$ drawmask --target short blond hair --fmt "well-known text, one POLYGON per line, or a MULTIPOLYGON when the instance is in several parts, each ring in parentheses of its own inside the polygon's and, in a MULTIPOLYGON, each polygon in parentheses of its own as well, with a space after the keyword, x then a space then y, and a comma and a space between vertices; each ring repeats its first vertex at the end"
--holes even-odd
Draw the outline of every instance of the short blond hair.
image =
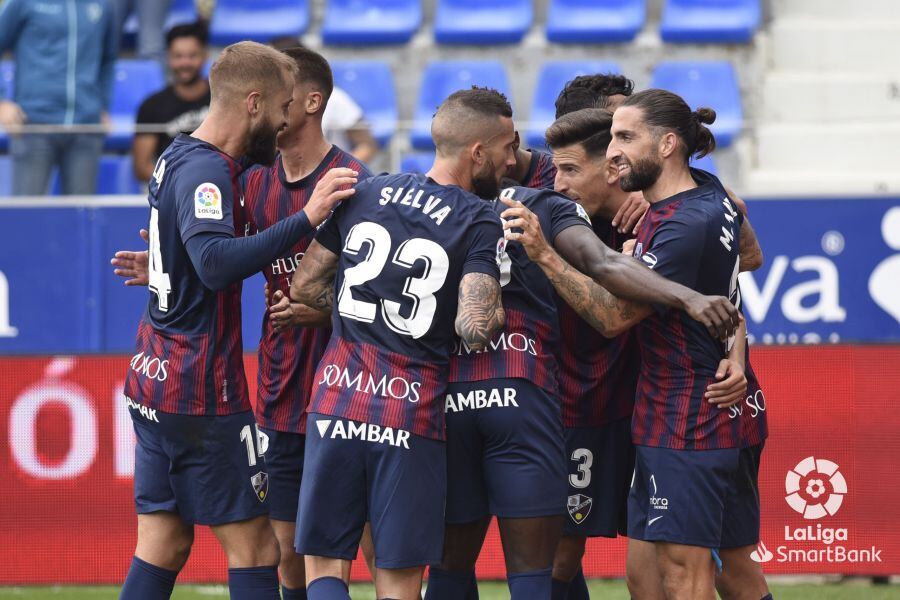
POLYGON ((292 86, 298 70, 294 60, 283 53, 268 46, 250 41, 243 41, 225 47, 210 69, 209 80, 211 95, 211 102, 215 104, 237 98, 243 98, 254 91, 263 93, 277 86, 292 86))

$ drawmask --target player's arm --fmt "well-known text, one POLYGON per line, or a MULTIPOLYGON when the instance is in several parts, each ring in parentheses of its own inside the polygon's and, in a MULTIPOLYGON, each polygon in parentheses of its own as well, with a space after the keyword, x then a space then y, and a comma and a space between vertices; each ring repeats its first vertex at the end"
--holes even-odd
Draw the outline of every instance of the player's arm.
POLYGON ((602 292, 594 290, 594 295, 610 294, 617 298, 614 303, 610 298, 600 306, 613 306, 604 312, 614 319, 607 324, 607 332, 623 331, 637 323, 652 312, 651 303, 682 309, 706 327, 712 336, 724 340, 735 331, 739 321, 738 311, 728 299, 720 296, 705 296, 685 286, 654 273, 639 262, 607 247, 588 227, 571 227, 561 232, 554 241, 558 254, 545 240, 537 217, 518 201, 502 199, 510 207, 502 215, 507 238, 522 243, 531 260, 540 266, 551 280, 559 281, 567 261, 579 271, 585 274, 605 288, 602 292), (512 230, 521 229, 521 233, 512 230))
POLYGON ((484 349, 497 331, 501 329, 505 322, 505 313, 501 300, 501 288, 497 278, 486 273, 470 272, 463 276, 459 286, 458 312, 455 321, 455 331, 470 349, 477 351, 484 349))
POLYGON ((748 384, 745 373, 746 355, 746 341, 747 331, 745 319, 741 318, 741 322, 735 334, 734 341, 728 356, 720 361, 715 376, 717 382, 709 385, 705 394, 706 401, 717 405, 721 408, 727 408, 740 402, 745 396, 748 384))
POLYGON ((330 323, 331 311, 318 310, 298 302, 291 302, 289 297, 279 290, 272 295, 272 303, 268 310, 272 326, 277 330, 289 327, 323 327, 330 323))
POLYGON ((741 272, 754 271, 760 268, 764 263, 764 256, 753 228, 749 220, 746 203, 730 189, 726 187, 726 192, 743 216, 740 232, 740 244, 739 248, 740 256, 740 262, 739 269, 741 272))
POLYGON ((317 240, 311 243, 292 278, 290 290, 290 301, 302 304, 321 313, 330 314, 333 306, 334 294, 334 280, 338 264, 338 255, 317 240))

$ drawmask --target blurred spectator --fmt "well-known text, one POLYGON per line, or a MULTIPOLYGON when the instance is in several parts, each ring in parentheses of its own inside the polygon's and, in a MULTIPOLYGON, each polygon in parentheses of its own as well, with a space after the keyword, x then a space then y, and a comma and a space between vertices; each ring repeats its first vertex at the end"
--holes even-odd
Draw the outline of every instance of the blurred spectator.
POLYGON ((208 37, 206 25, 198 23, 175 26, 168 33, 166 37, 168 67, 172 75, 172 84, 144 100, 138 111, 137 125, 158 125, 166 130, 158 133, 138 133, 134 136, 132 152, 135 177, 144 183, 150 179, 157 159, 179 133, 190 133, 195 130, 206 116, 210 101, 210 90, 208 82, 201 73, 208 56, 207 41, 208 37))
MULTIPOLYGON (((363 110, 346 91, 335 85, 322 118, 322 126, 326 139, 333 144, 348 151, 361 162, 369 164, 378 152, 378 146, 365 119, 363 110)), ((280 50, 302 46, 296 37, 286 36, 271 40, 270 45, 280 50)))
POLYGON ((162 61, 164 56, 163 35, 163 30, 168 11, 172 0, 112 0, 115 15, 117 39, 120 39, 127 19, 132 12, 136 10, 138 22, 137 47, 137 55, 142 58, 148 58, 162 61))
POLYGON ((23 124, 68 126, 100 123, 107 120, 117 50, 114 18, 108 0, 6 0, 0 7, 0 52, 12 50, 16 72, 15 99, 0 101, 0 124, 11 133, 10 150, 13 160, 13 194, 18 195, 39 195, 46 194, 53 166, 60 167, 63 194, 92 194, 95 190, 99 159, 104 141, 103 133, 22 133, 20 128, 23 124))

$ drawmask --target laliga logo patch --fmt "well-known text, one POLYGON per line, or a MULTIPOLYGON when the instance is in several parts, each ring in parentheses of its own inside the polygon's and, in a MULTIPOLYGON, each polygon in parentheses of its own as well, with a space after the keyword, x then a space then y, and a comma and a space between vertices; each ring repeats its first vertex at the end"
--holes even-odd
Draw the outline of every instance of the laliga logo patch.
POLYGON ((793 510, 801 514, 805 519, 814 520, 829 515, 834 515, 839 509, 848 490, 845 479, 834 462, 810 456, 799 462, 792 470, 788 471, 785 482, 786 500, 793 510))
POLYGON ((223 217, 222 202, 222 195, 220 189, 215 184, 207 182, 199 185, 195 190, 195 218, 222 220, 223 217))
POLYGON ((590 513, 592 505, 592 498, 581 494, 576 494, 568 497, 567 506, 568 513, 574 522, 579 525, 587 518, 590 513))
POLYGON ((576 209, 578 216, 584 219, 587 223, 591 224, 591 220, 588 214, 581 204, 576 202, 576 209))
POLYGON ((262 502, 266 500, 268 489, 268 476, 266 472, 261 471, 250 478, 251 484, 256 494, 259 501, 262 502))

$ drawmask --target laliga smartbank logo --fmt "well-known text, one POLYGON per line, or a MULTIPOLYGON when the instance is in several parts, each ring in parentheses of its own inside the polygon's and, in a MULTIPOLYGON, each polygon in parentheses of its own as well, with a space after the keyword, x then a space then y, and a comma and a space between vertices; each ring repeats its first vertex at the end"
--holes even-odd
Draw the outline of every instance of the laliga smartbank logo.
POLYGON ((777 546, 774 552, 761 540, 750 556, 753 561, 763 564, 773 560, 779 563, 871 563, 882 562, 881 550, 873 546, 861 548, 839 542, 850 542, 850 529, 841 527, 835 528, 818 523, 814 526, 808 522, 834 516, 839 510, 848 491, 847 483, 837 464, 832 461, 808 456, 787 472, 785 480, 785 498, 788 505, 802 517, 801 526, 784 525, 784 545, 777 546))

